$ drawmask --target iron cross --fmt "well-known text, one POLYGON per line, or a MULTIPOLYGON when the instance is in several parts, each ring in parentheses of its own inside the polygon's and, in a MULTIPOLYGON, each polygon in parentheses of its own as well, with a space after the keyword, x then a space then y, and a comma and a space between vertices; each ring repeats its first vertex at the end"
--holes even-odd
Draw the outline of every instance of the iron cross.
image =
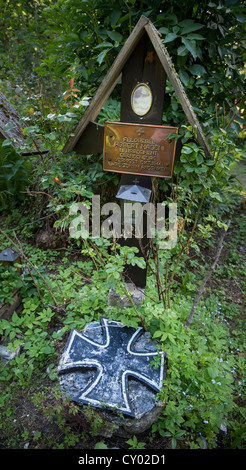
POLYGON ((133 347, 144 331, 141 327, 137 329, 125 326, 121 323, 101 318, 99 328, 101 328, 103 341, 102 343, 96 342, 84 333, 79 332, 75 329, 72 330, 58 368, 58 374, 70 373, 75 370, 88 369, 96 369, 96 373, 78 396, 74 398, 75 402, 87 404, 101 408, 115 409, 127 415, 135 417, 129 401, 128 390, 128 378, 133 377, 147 385, 154 391, 159 392, 162 384, 164 369, 164 353, 161 354, 161 364, 157 369, 149 363, 160 353, 158 352, 135 351, 133 347))

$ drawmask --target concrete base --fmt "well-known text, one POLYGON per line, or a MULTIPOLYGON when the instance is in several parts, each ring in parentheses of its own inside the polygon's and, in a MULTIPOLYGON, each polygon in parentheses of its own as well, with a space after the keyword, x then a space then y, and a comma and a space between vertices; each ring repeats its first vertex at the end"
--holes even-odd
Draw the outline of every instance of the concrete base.
POLYGON ((20 355, 21 347, 20 345, 15 351, 13 351, 7 348, 7 346, 3 345, 0 344, 0 361, 6 363, 8 363, 12 359, 17 356, 17 357, 20 355))
MULTIPOLYGON (((128 297, 127 295, 120 296, 120 294, 118 294, 113 290, 115 289, 111 289, 109 290, 108 299, 108 305, 109 307, 118 306, 121 308, 130 307, 132 307, 132 303, 128 297)), ((137 307, 140 307, 142 303, 144 296, 144 289, 135 286, 134 284, 130 283, 126 283, 125 285, 127 290, 131 296, 131 299, 137 307)))

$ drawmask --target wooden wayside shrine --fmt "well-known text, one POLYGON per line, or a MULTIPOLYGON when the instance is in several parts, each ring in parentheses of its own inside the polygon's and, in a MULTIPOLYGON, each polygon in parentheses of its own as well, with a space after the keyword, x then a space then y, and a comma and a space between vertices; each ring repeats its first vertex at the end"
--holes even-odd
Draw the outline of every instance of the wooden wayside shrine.
MULTIPOLYGON (((167 50, 163 44, 157 30, 147 17, 142 16, 139 20, 98 89, 63 149, 64 154, 73 151, 82 155, 103 153, 103 169, 121 174, 120 186, 116 197, 125 201, 137 201, 137 193, 143 195, 143 191, 149 195, 145 202, 153 201, 152 188, 152 177, 171 178, 175 159, 176 141, 169 136, 178 133, 178 127, 163 126, 162 121, 166 82, 167 77, 171 84, 190 124, 196 131, 198 143, 203 147, 205 155, 211 155, 211 151, 202 129, 173 65, 167 50), (105 122, 104 126, 95 122, 98 114, 118 82, 122 77, 121 88, 121 105, 120 122, 105 122), (134 190, 124 191, 134 186, 134 190), (136 192, 136 187, 141 189, 136 192)), ((131 280, 137 286, 144 288, 146 284, 146 271, 136 266, 127 266, 125 270, 126 278, 131 280)), ((139 241, 136 237, 119 239, 120 245, 135 246, 139 249, 139 256, 143 256, 142 250, 144 246, 148 252, 149 240, 146 236, 146 216, 144 222, 144 236, 140 246, 139 241)))
POLYGON ((151 81, 151 87, 153 94, 153 106, 147 116, 142 116, 141 123, 156 124, 161 124, 162 112, 161 108, 154 105, 158 102, 163 104, 165 92, 165 81, 167 77, 171 84, 182 107, 189 123, 196 130, 198 142, 203 148, 206 155, 211 155, 211 150, 195 113, 190 103, 187 95, 172 62, 167 50, 162 41, 158 32, 152 23, 148 18, 141 16, 137 24, 122 48, 91 101, 89 105, 64 147, 62 152, 67 153, 74 151, 79 154, 101 153, 103 150, 103 142, 104 126, 97 124, 95 121, 100 111, 122 76, 122 93, 121 122, 140 122, 132 110, 130 104, 130 96, 137 81, 146 83, 151 81), (135 74, 137 64, 141 64, 141 69, 140 76, 135 74), (147 44, 149 40, 152 46, 149 50, 147 44), (130 68, 130 75, 128 71, 130 68))

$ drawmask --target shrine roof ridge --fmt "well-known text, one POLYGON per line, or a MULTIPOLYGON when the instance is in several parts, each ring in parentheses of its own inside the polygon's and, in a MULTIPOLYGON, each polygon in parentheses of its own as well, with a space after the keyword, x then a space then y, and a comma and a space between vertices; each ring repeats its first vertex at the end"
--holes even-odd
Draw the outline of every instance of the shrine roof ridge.
POLYGON ((63 149, 63 153, 68 153, 74 150, 79 140, 89 124, 95 124, 94 122, 106 101, 121 78, 122 70, 130 56, 144 34, 147 33, 154 49, 183 109, 189 123, 196 132, 199 145, 203 148, 206 155, 211 155, 211 149, 207 141, 201 126, 190 102, 186 94, 185 90, 177 73, 167 50, 161 39, 157 30, 151 21, 144 16, 141 16, 138 22, 130 35, 126 41, 111 67, 98 88, 89 105, 79 121, 75 129, 66 143, 63 149))

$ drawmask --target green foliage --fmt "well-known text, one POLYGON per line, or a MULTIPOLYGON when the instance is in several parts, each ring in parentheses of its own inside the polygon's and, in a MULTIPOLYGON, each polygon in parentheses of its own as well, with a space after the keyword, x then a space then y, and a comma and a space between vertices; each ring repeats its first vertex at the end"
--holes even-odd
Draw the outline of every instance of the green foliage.
POLYGON ((17 289, 23 286, 23 283, 19 273, 16 266, 5 266, 0 263, 0 283, 1 287, 0 296, 0 304, 3 303, 9 303, 11 304, 13 300, 13 292, 17 289))
POLYGON ((20 192, 25 190, 25 185, 27 184, 30 174, 30 166, 25 158, 17 153, 12 146, 6 145, 4 140, 0 139, 0 201, 2 205, 6 206, 10 200, 16 203, 23 199, 23 195, 20 192))
MULTIPOLYGON (((35 272, 35 285, 27 271, 22 289, 24 309, 18 316, 15 312, 12 320, 0 320, 0 334, 6 338, 11 349, 21 348, 20 354, 1 370, 1 384, 7 387, 9 382, 14 379, 16 386, 30 387, 34 380, 47 379, 49 384, 57 380, 56 374, 57 354, 69 331, 74 327, 81 331, 85 325, 94 320, 98 320, 101 315, 121 321, 126 325, 136 327, 143 324, 168 357, 167 375, 158 398, 165 404, 161 418, 152 427, 153 436, 171 440, 170 445, 175 448, 188 441, 191 448, 199 448, 202 444, 202 438, 206 440, 210 448, 216 447, 221 425, 227 421, 233 440, 228 446, 241 447, 245 438, 242 426, 244 382, 243 375, 245 360, 243 353, 243 330, 240 325, 240 306, 224 300, 223 296, 207 295, 206 301, 202 302, 190 328, 186 332, 184 325, 192 306, 188 285, 184 295, 181 288, 171 302, 171 308, 163 308, 163 303, 159 300, 153 280, 149 275, 146 291, 146 297, 141 307, 126 308, 122 310, 117 307, 108 310, 107 299, 109 288, 113 288, 122 295, 126 294, 125 287, 120 275, 124 262, 134 263, 137 259, 133 250, 128 247, 121 250, 116 246, 111 247, 109 240, 99 239, 93 244, 87 242, 83 247, 83 260, 71 260, 72 251, 68 250, 67 255, 58 261, 58 253, 49 260, 49 274, 45 274, 40 251, 24 245, 25 252, 29 252, 30 261, 35 262, 39 272, 44 275, 49 287, 55 294, 59 308, 52 307, 52 300, 50 292, 40 276, 35 272), (46 308, 37 295, 36 286, 38 286, 46 308), (229 321, 234 321, 235 325, 231 334, 229 321)), ((39 405, 51 422, 56 422, 63 435, 63 443, 53 442, 52 446, 62 448, 78 444, 78 434, 69 432, 64 407, 57 396, 55 406, 47 403, 46 392, 39 399, 39 405)), ((79 426, 83 421, 83 430, 87 425, 91 436, 97 436, 98 429, 106 425, 98 414, 94 415, 91 409, 86 410, 83 418, 68 406, 69 417, 79 426)), ((145 444, 135 436, 127 441, 130 449, 144 448, 145 444)), ((14 286, 18 275, 13 269, 9 269, 9 288, 14 286)), ((240 231, 235 230, 235 238, 239 241, 244 229, 242 219, 238 220, 240 231)), ((37 434, 34 440, 45 446, 43 434, 37 434)), ((2 407, 1 411, 5 423, 7 418, 7 408, 2 407)), ((5 436, 12 434, 8 425, 4 432, 5 436)), ((181 273, 184 268, 186 260, 181 262, 181 273)), ((184 279, 183 285, 190 283, 189 278, 184 279)), ((241 264, 238 257, 231 260, 241 264)), ((9 403, 10 417, 13 412, 9 403)), ((26 441, 28 436, 22 436, 26 441)))
MULTIPOLYGON (((190 433, 199 432, 208 440, 210 446, 214 447, 216 437, 226 416, 234 410, 232 383, 233 379, 231 371, 236 365, 235 359, 228 354, 229 330, 216 318, 211 319, 211 307, 201 306, 198 316, 191 331, 185 332, 181 319, 185 317, 188 303, 181 300, 177 306, 173 305, 173 309, 165 312, 160 320, 160 326, 155 331, 153 338, 160 338, 162 349, 168 353, 168 365, 167 378, 160 397, 165 402, 165 408, 161 419, 158 424, 153 426, 153 431, 157 430, 164 436, 172 434, 173 446, 177 444, 174 439, 178 439, 189 429, 190 433)), ((213 311, 218 308, 218 300, 212 304, 213 311)), ((155 313, 156 318, 161 318, 158 309, 155 313)))
MULTIPOLYGON (((162 35, 163 41, 169 50, 184 86, 188 88, 189 94, 204 122, 210 120, 217 105, 217 117, 222 120, 230 113, 236 112, 235 121, 239 124, 241 119, 236 110, 235 99, 241 110, 244 109, 241 97, 245 89, 243 76, 240 72, 244 70, 244 47, 245 31, 244 8, 240 1, 227 0, 219 4, 203 2, 191 5, 187 0, 181 8, 179 0, 175 0, 164 6, 158 1, 151 5, 146 1, 112 2, 108 6, 100 0, 91 0, 82 3, 77 0, 55 3, 46 10, 45 15, 48 25, 47 32, 53 39, 47 47, 48 56, 64 65, 60 70, 64 74, 64 67, 71 70, 71 63, 78 78, 78 82, 87 90, 94 87, 101 79, 113 61, 141 14, 150 18, 162 35), (60 46, 65 43, 66 48, 60 46)), ((171 99, 165 101, 171 124, 173 120, 172 112, 181 107, 171 99)), ((238 124, 235 124, 234 130, 239 131, 238 124)))
MULTIPOLYGON (((80 445, 80 439, 86 440, 86 434, 95 438, 105 423, 100 415, 89 407, 81 414, 73 403, 66 402, 56 388, 49 389, 57 379, 56 370, 59 354, 72 327, 80 330, 102 315, 133 327, 144 326, 168 357, 167 376, 159 396, 164 405, 163 413, 152 429, 153 436, 170 440, 171 447, 201 448, 205 438, 210 448, 217 446, 221 427, 226 421, 228 425, 227 447, 243 447, 245 443, 244 379, 245 357, 242 315, 243 305, 234 303, 226 282, 238 282, 243 289, 245 266, 242 253, 237 247, 243 245, 245 219, 234 214, 241 202, 240 197, 241 188, 234 176, 234 165, 246 157, 243 149, 245 109, 242 97, 245 91, 245 29, 244 4, 238 0, 225 0, 215 3, 172 0, 166 4, 158 0, 150 4, 147 0, 113 1, 106 4, 100 0, 68 0, 33 2, 22 0, 13 3, 0 0, 4 34, 0 39, 1 89, 21 113, 26 144, 20 151, 29 149, 35 136, 50 153, 29 160, 1 142, 0 151, 0 203, 7 208, 10 200, 20 203, 22 192, 29 188, 24 214, 16 210, 8 217, 3 213, 8 237, 16 229, 26 256, 23 278, 14 268, 3 269, 0 264, 0 302, 11 302, 14 289, 21 288, 24 309, 10 318, 0 320, 0 335, 12 350, 20 349, 20 353, 6 365, 1 364, 0 431, 7 446, 22 447, 28 441, 34 447, 68 448, 80 445), (171 86, 167 80, 163 118, 163 123, 178 124, 182 148, 180 160, 175 163, 173 180, 158 180, 159 201, 178 202, 178 242, 172 250, 158 250, 158 237, 151 241, 149 261, 137 255, 136 249, 119 245, 106 239, 68 239, 68 228, 72 219, 68 213, 73 202, 84 202, 90 210, 92 194, 100 194, 102 203, 114 198, 119 176, 102 170, 102 156, 63 154, 61 149, 142 13, 153 21, 172 59, 193 106, 208 135, 213 155, 207 158, 197 142, 196 134, 186 123, 184 113, 171 86), (227 258, 215 268, 214 277, 221 287, 219 295, 209 286, 189 329, 184 326, 193 304, 193 297, 211 263, 206 254, 213 256, 217 232, 226 228, 227 219, 233 216, 236 226, 233 231, 234 243, 224 242, 227 258), (27 395, 34 382, 48 384, 49 388, 34 392, 33 401, 46 419, 59 429, 59 438, 49 441, 42 429, 33 434, 30 425, 15 424, 15 411, 21 389, 27 395), (139 308, 132 302, 123 280, 124 264, 145 268, 147 262, 148 280, 143 304, 139 308), (45 219, 51 224, 55 240, 63 239, 57 251, 37 249, 33 240, 45 219), (108 290, 113 287, 118 294, 127 296, 132 306, 128 308, 108 307, 108 290)), ((98 116, 98 123, 120 119, 120 92, 117 86, 98 116)), ((126 442, 130 449, 144 449, 146 444, 134 436, 126 442)), ((95 443, 95 448, 108 448, 102 441, 95 443)), ((6 241, 1 231, 0 240, 6 241)), ((158 366, 158 357, 153 366, 158 366)))
MULTIPOLYGON (((16 8, 10 3, 3 2, 3 21, 5 28, 5 33, 0 41, 0 57, 4 92, 10 93, 5 84, 5 76, 10 76, 21 95, 13 97, 17 105, 26 100, 25 94, 28 94, 27 109, 29 116, 34 112, 36 119, 41 114, 50 114, 57 105, 57 97, 64 93, 64 80, 75 78, 76 87, 82 95, 92 96, 124 43, 142 14, 150 18, 162 37, 163 43, 167 47, 176 68, 200 119, 207 128, 228 125, 239 135, 245 117, 245 109, 242 97, 245 92, 245 46, 245 13, 244 4, 238 0, 224 0, 218 3, 210 2, 201 2, 192 4, 187 0, 181 6, 179 0, 173 0, 164 6, 160 0, 150 3, 146 0, 126 2, 122 0, 108 4, 100 0, 89 0, 82 2, 78 0, 67 0, 35 2, 33 8, 24 0, 20 0, 16 8), (35 94, 35 104, 33 98, 35 94)), ((165 103, 165 120, 170 124, 184 121, 184 115, 169 83, 165 103)))
POLYGON ((146 444, 143 442, 139 442, 136 436, 134 435, 132 439, 127 440, 126 442, 129 446, 129 449, 145 449, 146 444))

